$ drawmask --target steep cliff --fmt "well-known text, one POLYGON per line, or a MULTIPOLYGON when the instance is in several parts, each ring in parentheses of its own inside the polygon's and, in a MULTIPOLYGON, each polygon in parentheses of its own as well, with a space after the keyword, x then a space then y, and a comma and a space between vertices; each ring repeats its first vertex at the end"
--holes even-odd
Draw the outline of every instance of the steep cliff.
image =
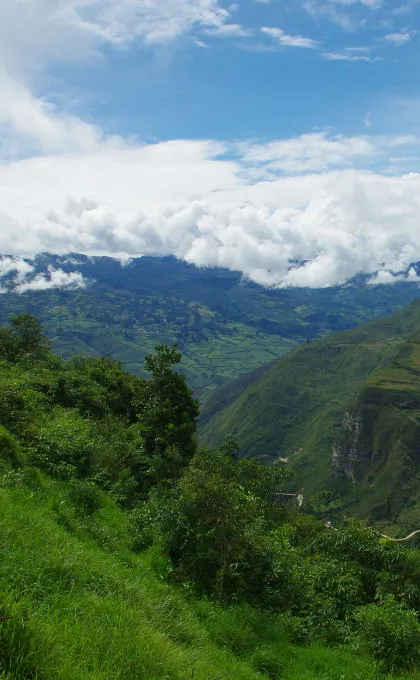
POLYGON ((363 421, 361 413, 356 410, 345 410, 340 434, 338 439, 332 450, 332 468, 335 474, 342 476, 354 483, 358 482, 362 479, 368 463, 369 457, 366 450, 362 445, 362 439, 363 421))

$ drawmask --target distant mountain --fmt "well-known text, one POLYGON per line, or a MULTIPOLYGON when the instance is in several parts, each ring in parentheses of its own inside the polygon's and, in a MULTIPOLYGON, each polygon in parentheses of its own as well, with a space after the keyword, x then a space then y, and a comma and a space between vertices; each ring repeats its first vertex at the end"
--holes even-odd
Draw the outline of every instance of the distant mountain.
POLYGON ((215 446, 229 435, 237 438, 242 456, 255 456, 261 460, 275 462, 281 457, 294 472, 291 484, 298 488, 303 487, 306 507, 326 516, 358 515, 371 521, 391 520, 402 528, 420 527, 420 301, 416 300, 394 315, 304 345, 268 366, 219 388, 205 404, 201 422, 202 441, 215 446))
POLYGON ((178 343, 184 357, 183 367, 192 386, 202 397, 228 380, 274 360, 300 344, 333 331, 354 327, 362 321, 384 316, 400 308, 420 294, 418 284, 398 283, 388 286, 370 286, 362 276, 343 287, 326 289, 267 289, 245 280, 240 273, 221 269, 199 268, 172 258, 139 258, 125 264, 108 257, 89 258, 83 255, 57 256, 44 254, 23 263, 27 270, 24 285, 15 285, 20 279, 10 262, 0 270, 0 286, 25 292, 5 292, 0 297, 0 323, 5 323, 9 314, 28 311, 41 319, 56 351, 66 356, 77 353, 89 356, 104 354, 117 357, 128 370, 141 374, 144 356, 159 343, 178 343), (81 281, 87 282, 86 288, 75 288, 81 281))

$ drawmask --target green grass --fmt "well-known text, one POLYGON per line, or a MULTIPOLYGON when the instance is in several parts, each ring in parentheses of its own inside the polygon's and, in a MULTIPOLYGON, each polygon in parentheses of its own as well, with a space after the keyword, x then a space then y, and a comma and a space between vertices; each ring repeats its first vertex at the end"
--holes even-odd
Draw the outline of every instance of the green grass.
POLYGON ((287 680, 372 680, 381 677, 380 670, 370 659, 355 656, 343 648, 329 649, 321 646, 299 647, 288 641, 286 620, 282 616, 260 612, 247 606, 218 607, 205 600, 198 600, 188 588, 175 587, 164 581, 168 566, 155 548, 139 555, 131 551, 133 536, 127 516, 104 494, 100 494, 100 507, 89 517, 74 502, 74 497, 65 483, 52 481, 30 471, 2 473, 0 483, 0 617, 10 617, 0 622, 0 679, 5 680, 173 680, 258 680, 283 678, 287 680))

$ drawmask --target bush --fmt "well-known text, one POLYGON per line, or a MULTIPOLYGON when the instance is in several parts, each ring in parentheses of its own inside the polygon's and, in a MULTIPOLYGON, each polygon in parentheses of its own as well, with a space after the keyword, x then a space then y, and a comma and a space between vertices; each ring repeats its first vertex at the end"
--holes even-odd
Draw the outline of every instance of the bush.
POLYGON ((6 428, 0 425, 0 460, 5 462, 16 468, 20 467, 23 463, 23 459, 18 442, 15 436, 10 433, 6 428))
POLYGON ((406 608, 391 597, 387 597, 383 604, 372 604, 363 606, 357 609, 354 616, 357 626, 357 632, 358 638, 357 647, 364 649, 377 659, 383 663, 387 670, 391 671, 415 668, 420 662, 420 624, 415 611, 406 608))
POLYGON ((73 409, 65 409, 56 408, 50 415, 48 421, 37 426, 33 438, 34 452, 32 456, 32 462, 39 467, 56 476, 63 478, 67 478, 73 475, 84 477, 89 475, 96 444, 93 436, 91 424, 81 416, 73 409))
POLYGON ((90 516, 101 507, 101 497, 99 489, 94 483, 75 479, 71 479, 69 485, 67 495, 68 499, 79 514, 90 516))

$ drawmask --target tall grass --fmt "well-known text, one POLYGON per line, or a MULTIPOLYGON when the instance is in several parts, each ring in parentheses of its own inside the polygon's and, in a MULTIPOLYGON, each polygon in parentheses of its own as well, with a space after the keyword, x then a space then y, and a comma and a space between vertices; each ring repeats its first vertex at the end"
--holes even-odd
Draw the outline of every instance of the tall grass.
POLYGON ((348 650, 313 647, 299 648, 288 641, 286 619, 275 614, 269 615, 241 605, 222 608, 197 598, 187 589, 168 585, 163 578, 167 565, 154 550, 138 555, 131 551, 133 538, 128 517, 103 493, 87 511, 83 495, 67 485, 36 476, 27 481, 19 471, 3 475, 0 493, 0 680, 258 680, 283 678, 287 680, 372 680, 381 677, 380 670, 370 659, 352 656, 348 650))

